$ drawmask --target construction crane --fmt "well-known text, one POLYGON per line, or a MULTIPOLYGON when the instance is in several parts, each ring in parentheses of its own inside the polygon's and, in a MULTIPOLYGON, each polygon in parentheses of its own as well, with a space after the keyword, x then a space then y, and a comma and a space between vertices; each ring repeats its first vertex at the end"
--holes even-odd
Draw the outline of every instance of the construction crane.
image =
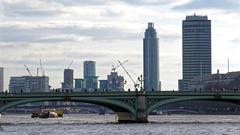
POLYGON ((68 67, 68 69, 69 69, 73 62, 73 60, 72 60, 68 67))
MULTIPOLYGON (((112 72, 115 72, 117 68, 121 66, 121 64, 120 64, 116 66, 112 65, 112 72)), ((124 60, 126 61, 122 62, 122 65, 128 62, 128 60, 124 60)))
POLYGON ((123 63, 118 60, 119 65, 122 67, 129 77, 133 83, 134 85, 135 91, 139 86, 139 84, 137 84, 127 70, 124 66, 123 63))
POLYGON ((41 58, 40 60, 40 66, 42 74, 42 76, 45 76, 45 73, 43 72, 45 72, 43 68, 41 58))
POLYGON ((31 77, 32 75, 29 69, 25 64, 24 66, 28 72, 31 77))
POLYGON ((39 76, 39 68, 37 68, 37 76, 39 76))

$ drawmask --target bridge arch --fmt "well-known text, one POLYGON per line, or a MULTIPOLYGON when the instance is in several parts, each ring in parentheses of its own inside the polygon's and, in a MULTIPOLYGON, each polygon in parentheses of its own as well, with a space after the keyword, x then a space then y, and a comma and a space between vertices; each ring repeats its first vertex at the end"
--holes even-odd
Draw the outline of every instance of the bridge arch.
POLYGON ((237 104, 239 105, 240 103, 240 97, 234 96, 227 97, 226 95, 226 97, 222 96, 224 97, 208 96, 198 96, 196 97, 189 97, 177 98, 162 100, 155 103, 154 103, 147 108, 146 113, 148 115, 154 110, 161 106, 166 105, 172 103, 180 102, 185 101, 201 100, 205 100, 220 101, 228 102, 232 103, 237 104), (238 100, 239 102, 237 102, 238 100))
MULTIPOLYGON (((81 97, 72 97, 71 99, 67 100, 65 100, 61 97, 47 97, 43 98, 33 98, 21 99, 13 101, 6 102, 6 103, 1 105, 0 108, 0 113, 5 111, 9 108, 19 105, 30 103, 38 102, 51 101, 57 101, 76 102, 80 102, 93 104, 102 106, 110 109, 115 112, 118 116, 118 121, 119 120, 123 119, 122 122, 124 122, 125 120, 125 118, 120 118, 123 117, 118 115, 120 115, 124 114, 125 115, 127 114, 130 118, 131 116, 131 120, 134 120, 136 116, 136 111, 134 107, 121 101, 104 98, 92 97, 93 98, 81 97)), ((127 120, 125 121, 127 122, 127 120)))

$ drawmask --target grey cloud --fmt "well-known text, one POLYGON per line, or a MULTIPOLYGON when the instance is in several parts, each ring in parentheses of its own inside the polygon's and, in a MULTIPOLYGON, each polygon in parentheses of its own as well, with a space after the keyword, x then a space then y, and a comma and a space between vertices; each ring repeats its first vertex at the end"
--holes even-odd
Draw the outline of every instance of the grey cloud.
POLYGON ((1 50, 10 50, 14 49, 12 50, 18 49, 22 49, 24 46, 25 49, 30 48, 30 45, 28 44, 18 44, 20 43, 16 44, 3 43, 1 44, 0 45, 1 50))
POLYGON ((178 5, 174 7, 173 8, 173 9, 180 10, 184 10, 201 9, 215 9, 232 10, 239 10, 240 8, 240 1, 238 0, 191 0, 190 2, 180 5, 178 5))
POLYGON ((236 38, 238 37, 231 39, 230 42, 236 44, 240 44, 240 38, 236 38))
POLYGON ((160 42, 161 40, 168 41, 175 41, 181 38, 181 35, 176 33, 171 33, 167 34, 165 33, 161 33, 160 32, 159 37, 160 42))
POLYGON ((23 28, 16 26, 0 26, 0 42, 30 42, 37 39, 38 38, 44 34, 38 33, 37 35, 37 31, 35 29, 27 28, 23 28))
POLYGON ((0 34, 1 32, 0 42, 31 42, 38 42, 43 43, 50 42, 54 43, 61 42, 68 42, 75 41, 79 40, 77 38, 82 36, 83 37, 89 37, 94 40, 133 40, 141 38, 141 34, 133 33, 128 32, 120 29, 106 26, 107 27, 94 27, 88 28, 76 25, 61 26, 55 25, 57 26, 47 27, 26 27, 28 26, 23 27, 16 25, 17 26, 11 25, 2 26, 4 25, 0 26, 0 34))
POLYGON ((176 0, 120 0, 118 1, 124 2, 128 4, 135 5, 153 5, 151 6, 158 5, 162 5, 174 3, 176 0))
MULTIPOLYGON (((5 43, 9 42, 24 43, 56 43, 75 42, 79 42, 79 39, 84 38, 81 40, 88 40, 103 41, 126 40, 141 40, 143 36, 143 33, 138 33, 131 31, 118 28, 110 26, 103 26, 85 27, 80 25, 74 24, 61 25, 55 24, 51 24, 49 27, 46 22, 46 26, 42 25, 44 26, 35 27, 37 26, 32 27, 31 24, 27 25, 26 24, 23 26, 15 24, 11 25, 0 25, 0 42, 5 43)), ((163 40, 173 41, 180 38, 180 35, 176 33, 165 33, 159 32, 159 37, 162 41, 163 40)))
MULTIPOLYGON (((83 59, 84 60, 89 60, 89 59, 97 61, 97 66, 103 68, 111 69, 111 65, 116 64, 117 64, 116 59, 109 59, 110 56, 111 57, 115 55, 118 55, 119 57, 123 57, 127 55, 123 53, 117 53, 105 51, 90 51, 84 50, 86 51, 80 51, 60 52, 55 54, 54 52, 50 51, 42 58, 43 65, 46 70, 66 68, 66 67, 72 59, 73 60, 74 60, 73 68, 76 67, 82 66, 83 59), (106 59, 110 60, 106 61, 106 59)), ((24 66, 22 65, 26 64, 32 72, 35 72, 37 67, 39 67, 39 59, 41 55, 41 50, 40 52, 36 51, 32 51, 34 52, 25 55, 21 55, 16 58, 12 57, 13 58, 4 59, 6 58, 0 58, 0 64, 3 63, 9 67, 15 67, 15 69, 20 69, 24 70, 24 66)), ((130 60, 127 64, 127 65, 132 67, 133 66, 139 65, 139 63, 137 63, 135 59, 139 58, 139 54, 138 53, 134 53, 129 55, 131 57, 132 61, 130 60)))
POLYGON ((108 3, 109 2, 111 1, 108 0, 45 0, 46 2, 50 2, 49 1, 58 3, 68 6, 77 6, 81 5, 79 6, 88 5, 104 5, 108 3))
MULTIPOLYGON (((125 3, 131 5, 153 5, 151 6, 158 5, 163 5, 172 3, 176 1, 177 0, 149 0, 151 1, 147 0, 51 0, 53 2, 59 3, 66 6, 84 6, 88 5, 86 6, 95 5, 93 6, 98 5, 98 6, 101 5, 109 5, 115 2, 125 3)), ((50 0, 48 0, 46 0, 48 1, 50 0)))
POLYGON ((39 6, 33 6, 29 3, 25 1, 11 2, 13 3, 9 2, 3 1, 1 2, 0 3, 2 8, 1 9, 1 14, 2 14, 8 17, 26 17, 24 16, 33 17, 39 17, 56 16, 64 13, 63 11, 58 8, 58 9, 49 4, 49 7, 43 7, 43 5, 39 6))

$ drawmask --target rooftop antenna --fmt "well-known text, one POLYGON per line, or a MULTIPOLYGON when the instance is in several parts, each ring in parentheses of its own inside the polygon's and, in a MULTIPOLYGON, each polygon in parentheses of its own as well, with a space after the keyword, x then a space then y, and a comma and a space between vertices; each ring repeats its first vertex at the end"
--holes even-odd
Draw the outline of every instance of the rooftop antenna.
POLYGON ((39 76, 39 68, 37 68, 37 76, 39 76))
POLYGON ((45 73, 43 72, 45 72, 43 68, 41 58, 40 60, 40 66, 42 74, 42 76, 45 76, 45 73))
POLYGON ((228 74, 229 72, 229 58, 227 59, 228 65, 228 74))

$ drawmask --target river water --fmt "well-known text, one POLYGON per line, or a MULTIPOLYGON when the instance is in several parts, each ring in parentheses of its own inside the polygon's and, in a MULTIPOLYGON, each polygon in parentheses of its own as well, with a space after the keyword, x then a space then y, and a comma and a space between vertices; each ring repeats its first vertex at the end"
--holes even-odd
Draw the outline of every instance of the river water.
POLYGON ((3 115, 0 119, 0 135, 240 135, 240 116, 234 115, 172 115, 150 116, 149 119, 150 122, 145 124, 120 124, 116 123, 115 119, 115 115, 80 114, 66 114, 63 118, 51 119, 34 119, 30 118, 30 115, 3 115))

